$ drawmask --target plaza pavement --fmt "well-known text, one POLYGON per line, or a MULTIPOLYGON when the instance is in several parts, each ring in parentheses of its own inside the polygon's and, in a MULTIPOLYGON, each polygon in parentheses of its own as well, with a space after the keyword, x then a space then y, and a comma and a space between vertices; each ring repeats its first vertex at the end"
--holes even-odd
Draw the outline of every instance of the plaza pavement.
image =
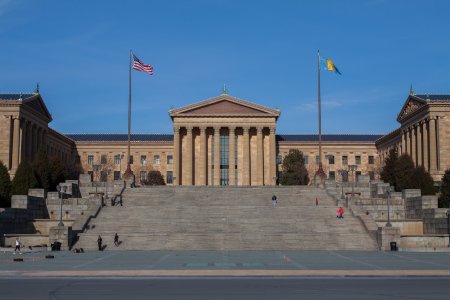
POLYGON ((66 251, 54 252, 28 250, 19 255, 5 249, 0 251, 0 277, 9 277, 26 276, 38 277, 85 276, 113 277, 204 276, 298 276, 302 277, 381 276, 437 276, 450 277, 450 253, 446 252, 433 253, 415 252, 348 251, 112 251, 76 253, 66 251), (14 258, 22 258, 23 262, 14 262, 14 258), (54 259, 48 259, 45 255, 53 255, 54 259))

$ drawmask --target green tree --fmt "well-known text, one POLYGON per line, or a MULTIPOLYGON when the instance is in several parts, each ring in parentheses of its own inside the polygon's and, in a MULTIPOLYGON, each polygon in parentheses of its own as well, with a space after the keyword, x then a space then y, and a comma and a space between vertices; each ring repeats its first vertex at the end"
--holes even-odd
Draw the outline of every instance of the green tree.
POLYGON ((3 163, 4 162, 0 161, 0 207, 10 207, 11 205, 11 187, 12 189, 11 183, 10 176, 6 167, 3 163))
POLYGON ((391 186, 396 186, 395 166, 398 160, 398 153, 396 148, 392 148, 389 152, 384 162, 384 166, 382 168, 380 175, 381 180, 385 182, 390 183, 391 186))
POLYGON ((50 174, 50 190, 56 190, 56 186, 60 183, 65 181, 66 180, 68 176, 68 172, 66 167, 62 161, 58 158, 56 156, 52 156, 54 157, 51 157, 49 162, 50 174))
POLYGON ((42 188, 49 190, 51 185, 51 181, 50 166, 48 157, 45 151, 39 151, 34 160, 33 159, 32 168, 33 170, 38 183, 37 187, 42 188))
POLYGON ((153 170, 148 172, 147 180, 141 183, 145 185, 165 185, 165 181, 160 171, 153 170))
POLYGON ((412 174, 410 179, 410 183, 413 188, 417 188, 421 190, 421 194, 424 195, 435 195, 436 191, 435 191, 433 178, 431 176, 424 168, 425 167, 420 166, 420 167, 415 168, 412 174))
POLYGON ((396 187, 396 191, 402 191, 403 189, 418 188, 412 185, 411 179, 415 168, 414 163, 409 155, 403 153, 398 159, 395 165, 394 170, 396 187))
POLYGON ((450 207, 450 169, 447 169, 444 174, 442 178, 442 180, 441 193, 438 201, 439 207, 443 207, 447 208, 450 207))
POLYGON ((281 175, 280 182, 283 185, 307 185, 309 182, 309 177, 308 172, 305 166, 304 161, 303 153, 296 149, 291 149, 284 159, 283 162, 283 171, 281 175))
POLYGON ((12 195, 27 195, 30 188, 34 188, 38 187, 38 182, 31 167, 29 163, 24 160, 19 166, 12 182, 12 195))

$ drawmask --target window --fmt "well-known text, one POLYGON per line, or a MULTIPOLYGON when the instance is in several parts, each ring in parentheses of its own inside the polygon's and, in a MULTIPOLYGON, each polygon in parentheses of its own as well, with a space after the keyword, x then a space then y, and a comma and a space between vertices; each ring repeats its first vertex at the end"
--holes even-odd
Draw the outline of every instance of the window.
POLYGON ((328 155, 328 163, 331 165, 335 163, 335 159, 333 155, 328 155))
POLYGON ((343 182, 347 182, 350 180, 348 180, 349 178, 347 170, 346 172, 343 172, 342 175, 342 180, 343 182))
POLYGON ((307 155, 306 155, 302 158, 304 158, 304 163, 305 165, 308 164, 309 159, 307 155))
POLYGON ((317 155, 316 158, 316 164, 319 165, 320 161, 320 156, 317 155))
POLYGON ((93 165, 94 163, 94 156, 92 155, 88 155, 88 157, 87 161, 89 165, 93 165))
POLYGON ((154 163, 155 165, 159 165, 160 163, 160 156, 158 155, 154 155, 154 163))
POLYGON ((282 164, 283 162, 283 157, 279 155, 279 156, 276 157, 276 163, 278 164, 282 164))
POLYGON ((103 171, 100 172, 100 181, 102 182, 106 182, 108 178, 108 174, 107 172, 103 170, 103 171))
POLYGON ((335 171, 330 171, 329 174, 329 179, 333 179, 334 181, 335 177, 335 171))
POLYGON ((167 158, 167 164, 173 164, 173 156, 172 155, 168 155, 167 158))
POLYGON ((375 179, 375 175, 374 171, 369 171, 369 176, 370 180, 374 180, 375 179))
POLYGON ((173 172, 171 171, 167 171, 166 182, 168 184, 173 184, 173 172))
POLYGON ((107 156, 105 155, 101 155, 101 164, 107 164, 107 156))
POLYGON ((355 156, 355 163, 358 165, 362 164, 361 163, 361 156, 355 156))
POLYGON ((88 173, 90 176, 91 181, 93 181, 93 171, 88 171, 88 173))
POLYGON ((342 163, 343 165, 347 165, 348 163, 348 156, 342 156, 342 163))
POLYGON ((121 177, 120 171, 114 171, 114 180, 120 180, 120 176, 121 177))
POLYGON ((132 154, 131 156, 130 154, 129 160, 129 164, 133 164, 134 159, 132 154))
POLYGON ((118 154, 114 156, 114 164, 119 165, 120 165, 121 161, 121 156, 122 155, 118 154))
POLYGON ((146 181, 147 181, 147 172, 145 171, 141 171, 140 174, 140 182, 143 183, 146 181))
POLYGON ((141 165, 146 165, 147 163, 147 159, 146 155, 141 155, 140 159, 141 165))
POLYGON ((360 174, 361 176, 361 171, 356 171, 355 174, 355 179, 358 183, 359 179, 360 174))
POLYGON ((374 156, 368 156, 368 163, 370 164, 374 164, 374 156))

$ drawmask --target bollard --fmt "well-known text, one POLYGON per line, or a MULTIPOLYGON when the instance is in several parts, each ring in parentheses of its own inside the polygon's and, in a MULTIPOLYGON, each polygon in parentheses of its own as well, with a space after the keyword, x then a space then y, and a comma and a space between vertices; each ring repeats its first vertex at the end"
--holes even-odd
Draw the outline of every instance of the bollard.
POLYGON ((23 262, 23 258, 14 258, 13 261, 16 262, 23 262))
POLYGON ((46 255, 45 258, 48 259, 54 259, 54 255, 46 255))

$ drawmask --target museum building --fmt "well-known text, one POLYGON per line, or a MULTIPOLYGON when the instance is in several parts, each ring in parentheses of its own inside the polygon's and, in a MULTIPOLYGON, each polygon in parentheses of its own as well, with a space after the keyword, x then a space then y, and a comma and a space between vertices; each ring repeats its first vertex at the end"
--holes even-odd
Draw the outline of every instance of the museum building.
MULTIPOLYGON (((131 134, 130 164, 138 184, 145 179, 150 170, 159 170, 168 184, 179 185, 214 186, 250 186, 275 185, 282 170, 282 161, 292 148, 303 152, 306 166, 312 179, 318 167, 319 160, 318 135, 276 134, 277 122, 280 116, 280 111, 240 99, 224 93, 216 97, 169 111, 173 126, 173 134, 131 134)), ((415 164, 424 166, 433 176, 435 180, 440 180, 445 169, 450 166, 449 145, 447 138, 450 134, 449 119, 450 95, 418 95, 410 94, 397 118, 400 128, 386 135, 366 135, 328 134, 322 135, 323 168, 328 177, 338 180, 351 180, 361 174, 377 178, 381 165, 389 150, 393 147, 412 156, 415 164), (347 179, 339 175, 339 169, 347 170, 349 165, 356 165, 356 171, 347 179)), ((39 93, 26 94, 0 94, 0 111, 3 116, 0 120, 0 157, 13 177, 21 160, 32 161, 39 150, 45 150, 51 156, 56 156, 63 161, 80 163, 85 173, 91 173, 95 180, 120 180, 125 172, 128 143, 126 134, 62 134, 48 127, 52 117, 39 93)))

